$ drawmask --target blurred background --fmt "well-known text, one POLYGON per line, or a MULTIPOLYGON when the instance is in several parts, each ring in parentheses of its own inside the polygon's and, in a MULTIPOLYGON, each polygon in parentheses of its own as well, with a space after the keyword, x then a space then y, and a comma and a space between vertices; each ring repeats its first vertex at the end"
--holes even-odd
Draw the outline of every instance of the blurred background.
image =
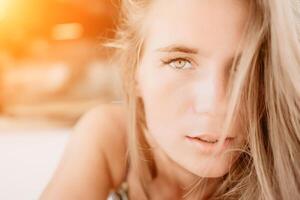
POLYGON ((111 63, 110 57, 111 53, 109 49, 104 48, 102 44, 109 38, 113 38, 118 12, 117 0, 0 0, 0 160, 0 199, 36 199, 49 180, 59 160, 69 136, 72 132, 72 127, 84 112, 101 103, 116 102, 120 101, 120 81, 117 69, 111 63))

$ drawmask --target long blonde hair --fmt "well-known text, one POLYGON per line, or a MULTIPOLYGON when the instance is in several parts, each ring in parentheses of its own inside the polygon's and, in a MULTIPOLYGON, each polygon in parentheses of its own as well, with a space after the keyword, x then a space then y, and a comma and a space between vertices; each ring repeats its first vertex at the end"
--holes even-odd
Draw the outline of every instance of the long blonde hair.
MULTIPOLYGON (((234 62, 230 75, 228 96, 229 100, 225 131, 230 128, 237 117, 243 119, 243 128, 247 136, 247 144, 228 174, 224 176, 224 180, 214 193, 213 199, 265 199, 269 200, 282 199, 300 199, 300 56, 299 25, 300 21, 299 12, 300 7, 296 0, 250 0, 250 13, 244 36, 245 45, 239 62, 234 62), (233 73, 235 67, 237 71, 233 73)), ((136 96, 135 74, 143 54, 144 37, 143 30, 143 22, 151 1, 147 0, 122 0, 120 20, 115 39, 110 45, 115 51, 114 61, 120 66, 123 80, 124 98, 127 104, 128 114, 128 144, 130 165, 138 174, 146 193, 146 185, 156 175, 155 166, 149 146, 146 140, 144 131, 147 127, 142 99, 136 96)), ((195 185, 189 193, 199 196, 201 183, 195 185)))

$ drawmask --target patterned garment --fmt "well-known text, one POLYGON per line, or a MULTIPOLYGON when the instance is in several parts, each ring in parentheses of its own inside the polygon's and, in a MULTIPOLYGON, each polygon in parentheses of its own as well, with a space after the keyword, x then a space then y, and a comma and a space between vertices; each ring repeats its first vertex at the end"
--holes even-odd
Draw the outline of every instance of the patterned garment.
POLYGON ((129 200, 128 195, 128 186, 127 182, 123 182, 119 188, 115 191, 110 192, 108 197, 107 200, 129 200))

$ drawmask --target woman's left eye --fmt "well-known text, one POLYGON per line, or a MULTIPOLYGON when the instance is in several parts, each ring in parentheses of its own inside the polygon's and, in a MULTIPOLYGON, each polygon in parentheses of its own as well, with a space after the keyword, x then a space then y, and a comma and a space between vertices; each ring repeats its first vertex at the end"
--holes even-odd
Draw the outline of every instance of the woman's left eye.
POLYGON ((173 68, 177 69, 181 69, 186 70, 184 69, 189 69, 193 68, 191 61, 187 60, 189 59, 181 58, 175 58, 177 59, 172 59, 168 61, 164 62, 164 64, 167 64, 173 68))

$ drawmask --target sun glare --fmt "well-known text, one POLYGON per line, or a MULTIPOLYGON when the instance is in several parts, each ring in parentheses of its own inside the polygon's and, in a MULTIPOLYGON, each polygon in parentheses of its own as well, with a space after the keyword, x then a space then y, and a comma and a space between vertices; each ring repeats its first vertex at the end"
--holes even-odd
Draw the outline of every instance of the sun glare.
POLYGON ((0 0, 0 20, 4 18, 6 15, 9 2, 9 0, 0 0))

